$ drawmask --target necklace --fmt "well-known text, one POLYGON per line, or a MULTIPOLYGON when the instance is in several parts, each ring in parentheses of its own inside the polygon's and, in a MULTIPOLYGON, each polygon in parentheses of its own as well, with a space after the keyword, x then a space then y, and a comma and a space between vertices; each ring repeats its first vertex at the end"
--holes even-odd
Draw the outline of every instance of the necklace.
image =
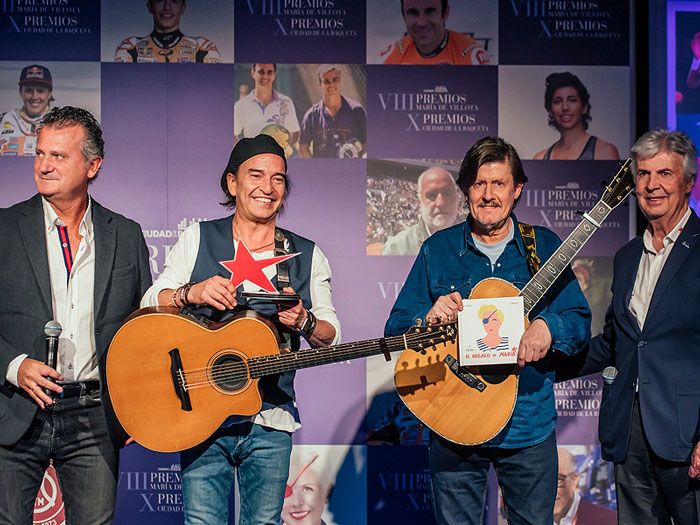
MULTIPOLYGON (((249 247, 249 251, 253 252, 257 252, 264 248, 265 248, 274 244, 274 239, 271 241, 256 247, 249 247)), ((237 230, 234 222, 232 220, 232 226, 234 235, 234 239, 240 242, 243 242, 240 234, 237 230)), ((248 246, 246 242, 246 248, 248 246)))

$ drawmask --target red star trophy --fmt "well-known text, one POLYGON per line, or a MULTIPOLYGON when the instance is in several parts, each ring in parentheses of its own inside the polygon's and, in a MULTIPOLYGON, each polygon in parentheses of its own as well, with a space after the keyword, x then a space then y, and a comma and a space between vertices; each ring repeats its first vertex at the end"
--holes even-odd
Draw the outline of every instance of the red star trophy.
POLYGON ((275 287, 263 271, 266 268, 297 256, 299 253, 276 256, 255 260, 243 241, 239 240, 234 259, 218 262, 231 273, 231 281, 236 288, 246 281, 260 288, 263 292, 241 292, 244 298, 264 300, 275 303, 281 303, 296 302, 300 300, 299 294, 284 294, 278 293, 275 287))

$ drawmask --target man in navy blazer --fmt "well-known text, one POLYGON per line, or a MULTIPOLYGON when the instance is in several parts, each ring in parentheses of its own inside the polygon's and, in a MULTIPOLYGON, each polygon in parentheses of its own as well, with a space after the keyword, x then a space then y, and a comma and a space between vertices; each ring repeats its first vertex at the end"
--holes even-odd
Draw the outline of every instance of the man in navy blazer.
POLYGON ((700 324, 700 219, 689 206, 689 196, 697 175, 697 153, 691 139, 682 132, 657 129, 644 134, 632 148, 633 170, 639 207, 649 221, 643 235, 628 242, 615 256, 611 304, 607 312, 603 333, 592 340, 580 376, 612 366, 618 371, 614 380, 604 382, 599 427, 599 434, 604 458, 615 463, 619 524, 698 524, 700 512, 700 324))
POLYGON ((57 472, 66 508, 66 523, 87 524, 112 523, 118 471, 118 447, 125 443, 126 436, 114 434, 107 418, 111 414, 104 379, 104 360, 110 341, 126 316, 138 307, 141 295, 151 285, 147 247, 138 224, 99 205, 88 194, 88 184, 96 178, 103 159, 103 142, 99 124, 87 110, 65 106, 48 112, 39 131, 33 171, 38 194, 26 201, 0 211, 0 411, 0 524, 31 524, 34 502, 46 468, 52 459, 57 472), (62 325, 55 368, 45 363, 44 324, 55 319, 62 325))

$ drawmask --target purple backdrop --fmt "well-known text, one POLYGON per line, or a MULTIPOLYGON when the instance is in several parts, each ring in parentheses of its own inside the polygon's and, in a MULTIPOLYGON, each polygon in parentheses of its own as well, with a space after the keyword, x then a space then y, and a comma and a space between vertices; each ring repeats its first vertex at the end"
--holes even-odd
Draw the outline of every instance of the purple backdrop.
MULTIPOLYGON (((366 106, 368 121, 368 159, 404 159, 420 165, 459 160, 478 138, 498 134, 499 100, 499 79, 499 68, 521 64, 571 66, 597 64, 629 65, 629 5, 611 0, 583 3, 599 5, 598 13, 587 17, 600 24, 599 13, 609 13, 607 36, 592 26, 578 36, 541 37, 541 32, 562 21, 561 13, 536 11, 546 3, 500 0, 498 66, 366 66, 366 1, 341 0, 243 0, 235 4, 235 64, 270 61, 280 63, 277 83, 291 82, 291 89, 281 91, 293 98, 299 118, 318 100, 318 81, 312 68, 297 68, 294 64, 349 63, 347 79, 366 106)), ((90 191, 101 203, 140 222, 147 240, 154 277, 162 271, 165 257, 183 229, 193 222, 225 216, 219 180, 233 144, 233 105, 239 94, 234 79, 234 64, 101 64, 101 118, 107 151, 102 171, 90 191)), ((395 399, 379 386, 389 384, 394 364, 378 359, 346 362, 298 372, 296 386, 303 427, 294 437, 296 445, 349 448, 337 475, 333 499, 328 504, 336 524, 432 522, 425 446, 365 446, 365 436, 395 399)), ((288 161, 292 190, 279 224, 317 242, 332 264, 334 300, 345 341, 380 338, 387 317, 414 258, 367 256, 367 160, 295 159, 288 161)), ((524 161, 530 180, 516 211, 520 220, 550 227, 564 238, 601 195, 601 182, 610 180, 616 163, 596 161, 524 161)), ((179 456, 153 453, 136 445, 122 451, 117 523, 141 524, 182 522, 179 456)), ((8 0, 0 14, 0 58, 27 62, 59 60, 76 62, 99 59, 99 2, 90 8, 80 0, 67 0, 60 4, 80 8, 79 26, 91 30, 78 33, 51 36, 16 31, 19 0, 8 0)), ((621 207, 583 250, 576 270, 594 311, 594 331, 599 330, 609 297, 610 257, 629 237, 629 210, 621 207)), ((594 455, 601 381, 596 377, 557 386, 558 439, 569 447, 587 447, 585 454, 594 455)), ((29 198, 35 192, 31 157, 0 157, 1 207, 29 198)), ((497 523, 498 496, 492 480, 488 498, 488 522, 497 523)), ((18 100, 15 86, 8 99, 18 100)), ((607 477, 607 492, 614 492, 607 477)), ((545 135, 537 143, 550 143, 545 135)))

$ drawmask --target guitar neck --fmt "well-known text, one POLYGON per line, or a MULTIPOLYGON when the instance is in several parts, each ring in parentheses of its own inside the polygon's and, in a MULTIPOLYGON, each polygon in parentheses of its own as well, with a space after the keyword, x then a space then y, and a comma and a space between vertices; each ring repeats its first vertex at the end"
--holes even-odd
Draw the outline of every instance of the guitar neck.
POLYGON ((431 333, 424 332, 418 333, 407 333, 403 335, 349 343, 334 346, 308 349, 299 351, 253 358, 248 361, 250 377, 254 378, 306 368, 329 364, 403 350, 408 348, 419 349, 421 345, 430 346, 436 345, 446 341, 445 336, 437 330, 431 333))
POLYGON ((613 209, 601 200, 600 200, 591 211, 583 215, 583 219, 561 245, 544 264, 521 291, 524 303, 526 317, 563 272, 567 268, 584 245, 601 225, 613 209))

